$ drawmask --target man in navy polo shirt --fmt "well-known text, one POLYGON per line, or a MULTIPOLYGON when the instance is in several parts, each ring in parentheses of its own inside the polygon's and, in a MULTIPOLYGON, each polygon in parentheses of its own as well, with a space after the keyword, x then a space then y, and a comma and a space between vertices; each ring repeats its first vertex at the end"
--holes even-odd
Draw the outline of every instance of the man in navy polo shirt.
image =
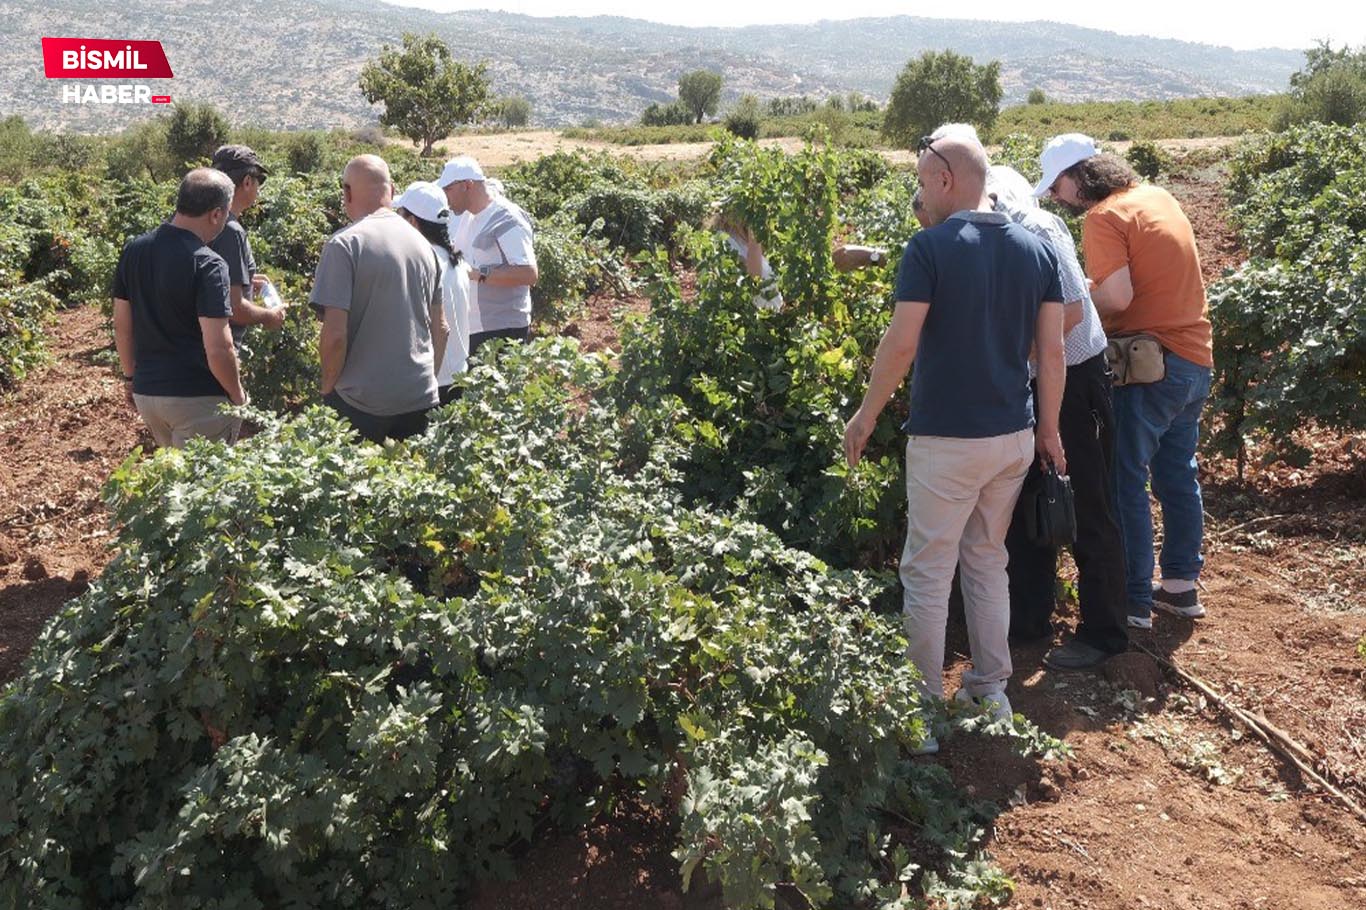
POLYGON ((113 281, 115 341, 124 378, 131 386, 128 396, 160 447, 181 447, 194 435, 233 443, 241 421, 219 412, 221 405, 246 403, 229 324, 231 312, 227 264, 208 246, 224 229, 233 193, 232 180, 217 170, 201 168, 190 171, 180 183, 173 219, 129 242, 120 257, 113 281))
POLYGON ((845 430, 844 447, 850 466, 857 465, 879 414, 913 364, 907 451, 908 534, 900 566, 908 655, 921 673, 924 694, 943 698, 942 673, 949 594, 956 563, 960 566, 972 660, 955 700, 980 704, 998 721, 1012 716, 1005 690, 1012 668, 1007 638, 1010 618, 1005 537, 1023 480, 1036 452, 1065 473, 1066 464, 1058 427, 1064 380, 1063 309, 1056 254, 1029 232, 995 210, 984 189, 989 165, 983 147, 971 136, 954 133, 922 142, 917 166, 928 229, 915 234, 903 252, 892 321, 879 345, 865 398, 845 430), (1029 386, 1030 345, 1037 345, 1039 401, 1037 417, 1029 386))

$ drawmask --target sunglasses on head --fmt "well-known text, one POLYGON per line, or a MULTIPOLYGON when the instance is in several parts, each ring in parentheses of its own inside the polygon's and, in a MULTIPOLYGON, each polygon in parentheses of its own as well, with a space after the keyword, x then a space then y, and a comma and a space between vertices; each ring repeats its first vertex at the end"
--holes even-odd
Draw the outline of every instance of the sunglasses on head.
POLYGON ((916 148, 917 154, 922 154, 927 151, 932 153, 942 160, 950 174, 953 175, 951 164, 947 158, 937 150, 933 148, 933 142, 937 141, 933 136, 924 136, 919 141, 916 148))

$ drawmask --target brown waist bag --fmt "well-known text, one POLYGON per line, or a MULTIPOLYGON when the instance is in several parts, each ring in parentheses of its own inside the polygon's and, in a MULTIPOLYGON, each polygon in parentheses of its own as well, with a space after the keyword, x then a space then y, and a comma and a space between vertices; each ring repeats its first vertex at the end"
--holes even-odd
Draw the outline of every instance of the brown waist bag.
POLYGON ((1113 383, 1117 386, 1158 382, 1165 378, 1165 350, 1156 336, 1144 333, 1113 337, 1109 339, 1106 350, 1106 358, 1113 375, 1113 383))

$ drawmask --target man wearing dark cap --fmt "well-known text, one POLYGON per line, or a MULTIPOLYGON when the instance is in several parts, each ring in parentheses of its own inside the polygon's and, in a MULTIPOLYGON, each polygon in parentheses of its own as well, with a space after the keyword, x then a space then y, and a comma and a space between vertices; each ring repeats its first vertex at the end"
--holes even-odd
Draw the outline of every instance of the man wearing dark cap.
POLYGON ((228 323, 230 312, 227 267, 222 258, 207 246, 224 228, 233 194, 231 180, 212 168, 190 170, 180 184, 173 218, 129 242, 121 254, 113 280, 114 325, 117 352, 130 399, 160 447, 180 447, 193 436, 233 442, 241 421, 220 413, 220 405, 246 403, 228 323))
POLYGON ((267 308, 252 303, 254 285, 257 279, 256 264, 246 232, 239 220, 240 214, 256 203, 260 190, 268 175, 268 170, 253 150, 245 145, 225 145, 215 152, 212 159, 212 167, 227 174, 235 186, 228 220, 222 232, 209 246, 226 261, 228 267, 232 310, 231 325, 234 342, 239 351, 247 329, 254 324, 275 330, 282 328, 285 315, 285 307, 267 308))

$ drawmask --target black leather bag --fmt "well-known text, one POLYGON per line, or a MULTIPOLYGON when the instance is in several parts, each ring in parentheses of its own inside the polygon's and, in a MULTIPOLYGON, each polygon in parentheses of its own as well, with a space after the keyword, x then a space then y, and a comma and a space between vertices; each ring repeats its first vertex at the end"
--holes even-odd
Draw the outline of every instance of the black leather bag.
POLYGON ((1076 521, 1074 496, 1069 477, 1058 474, 1053 466, 1049 465, 1042 475, 1038 484, 1026 490, 1023 495, 1031 497, 1032 501, 1027 503, 1024 513, 1026 535, 1035 545, 1057 547, 1074 543, 1076 539, 1076 521))

